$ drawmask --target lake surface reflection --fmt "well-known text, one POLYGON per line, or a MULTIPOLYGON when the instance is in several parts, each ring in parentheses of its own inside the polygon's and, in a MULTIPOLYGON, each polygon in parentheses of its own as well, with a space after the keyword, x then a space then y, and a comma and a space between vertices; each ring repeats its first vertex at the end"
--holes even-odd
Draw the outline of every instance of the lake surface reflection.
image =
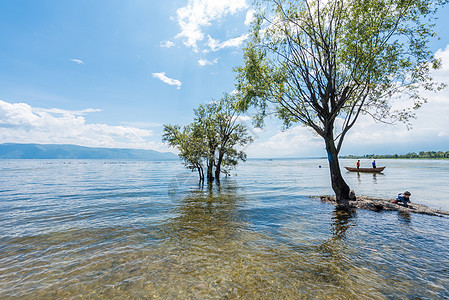
MULTIPOLYGON (((0 298, 57 298, 88 297, 92 298, 217 299, 400 299, 407 298, 432 299, 449 297, 449 218, 363 211, 344 213, 307 196, 330 193, 328 171, 323 160, 251 161, 239 167, 238 175, 223 180, 219 186, 198 185, 195 175, 184 170, 179 162, 76 161, 0 161, 0 298)), ((347 181, 361 194, 380 195, 394 193, 407 180, 396 177, 409 172, 406 167, 399 175, 345 174, 347 181)), ((438 187, 427 192, 429 203, 439 203, 438 194, 446 188, 438 187)), ((440 177, 446 172, 436 168, 440 177)), ((415 187, 412 197, 420 194, 415 187)), ((400 166, 405 162, 393 161, 400 166)))

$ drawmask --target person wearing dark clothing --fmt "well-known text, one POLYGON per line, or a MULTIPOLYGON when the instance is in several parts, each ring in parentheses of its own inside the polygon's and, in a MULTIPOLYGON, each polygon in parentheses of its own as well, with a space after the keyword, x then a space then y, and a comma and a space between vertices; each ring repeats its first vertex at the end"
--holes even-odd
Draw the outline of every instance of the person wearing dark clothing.
POLYGON ((373 168, 376 168, 376 164, 375 160, 373 160, 372 165, 373 168))
POLYGON ((399 194, 396 200, 393 202, 397 204, 400 200, 404 205, 404 207, 409 207, 408 202, 410 202, 410 199, 411 193, 407 191, 403 192, 405 193, 399 194))

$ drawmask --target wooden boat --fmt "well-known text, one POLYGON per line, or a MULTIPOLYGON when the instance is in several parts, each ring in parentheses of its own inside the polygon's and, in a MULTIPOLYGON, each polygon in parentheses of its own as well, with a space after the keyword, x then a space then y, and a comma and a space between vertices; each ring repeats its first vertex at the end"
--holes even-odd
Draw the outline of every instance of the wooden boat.
POLYGON ((345 167, 348 171, 353 172, 369 172, 373 173, 377 172, 381 172, 385 169, 385 165, 384 167, 370 168, 363 168, 349 167, 345 167))

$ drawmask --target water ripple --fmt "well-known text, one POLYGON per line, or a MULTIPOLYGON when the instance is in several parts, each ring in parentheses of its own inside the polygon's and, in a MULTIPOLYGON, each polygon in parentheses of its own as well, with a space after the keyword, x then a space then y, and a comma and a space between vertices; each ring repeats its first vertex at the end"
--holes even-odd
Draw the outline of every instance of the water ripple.
MULTIPOLYGON (((195 175, 184 170, 178 162, 145 162, 75 161, 0 161, 0 172, 5 175, 0 178, 0 298, 178 298, 207 299, 230 298, 259 299, 386 299, 409 298, 424 299, 449 298, 449 272, 449 219, 387 212, 379 213, 364 211, 340 213, 329 206, 306 196, 329 193, 328 169, 315 167, 324 162, 318 160, 252 161, 241 167, 238 176, 223 180, 221 185, 210 188, 198 185, 195 175)), ((354 177, 366 190, 384 184, 384 178, 354 177)), ((441 167, 432 163, 426 170, 440 174, 441 167)), ((396 187, 385 185, 386 190, 396 187)))

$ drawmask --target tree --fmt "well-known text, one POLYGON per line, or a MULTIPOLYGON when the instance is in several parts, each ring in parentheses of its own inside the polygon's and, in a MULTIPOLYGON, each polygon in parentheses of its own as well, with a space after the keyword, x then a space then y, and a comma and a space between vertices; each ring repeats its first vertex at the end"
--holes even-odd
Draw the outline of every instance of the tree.
POLYGON ((226 94, 219 101, 208 104, 209 113, 213 116, 213 123, 218 136, 217 151, 217 159, 215 165, 215 177, 218 181, 221 173, 229 174, 229 169, 235 168, 239 160, 246 161, 246 154, 242 151, 235 150, 235 146, 243 147, 253 141, 252 137, 248 135, 246 126, 240 123, 239 119, 242 112, 236 106, 236 97, 226 94), (226 169, 221 169, 223 165, 226 169))
POLYGON ((183 128, 178 125, 164 125, 163 141, 176 148, 179 150, 179 157, 183 160, 184 164, 188 169, 197 170, 201 181, 204 181, 204 173, 203 162, 205 154, 207 150, 206 145, 204 142, 203 133, 200 127, 191 125, 183 128))
POLYGON ((350 194, 350 189, 341 174, 338 158, 344 139, 361 114, 367 114, 379 121, 390 122, 399 121, 408 122, 413 115, 413 110, 418 108, 427 100, 420 95, 420 87, 429 90, 440 90, 442 86, 434 82, 430 75, 431 68, 439 68, 440 62, 434 59, 427 45, 428 39, 434 36, 431 19, 439 5, 443 4, 446 0, 328 0, 305 0, 301 1, 274 0, 258 2, 267 4, 260 8, 253 26, 250 40, 244 49, 244 65, 236 68, 237 76, 237 88, 242 98, 240 108, 244 110, 253 105, 259 109, 255 119, 260 127, 271 106, 287 127, 294 123, 302 123, 324 139, 330 169, 332 185, 339 207, 347 207, 350 194), (405 100, 412 102, 409 108, 395 111, 390 108, 394 102, 405 100))
POLYGON ((196 109, 194 111, 195 116, 193 126, 201 128, 203 142, 206 148, 206 150, 203 155, 206 162, 206 177, 208 181, 214 181, 213 168, 215 164, 216 154, 215 155, 219 142, 219 136, 216 130, 215 118, 214 113, 211 108, 211 104, 207 104, 205 105, 201 105, 196 109))
POLYGON ((226 94, 218 101, 213 101, 207 104, 201 105, 193 111, 195 115, 193 123, 184 127, 177 125, 164 125, 163 141, 176 148, 180 151, 179 155, 187 168, 198 171, 200 180, 207 179, 210 183, 215 179, 219 181, 221 173, 229 174, 229 171, 237 165, 239 160, 246 161, 246 155, 243 151, 236 149, 252 142, 252 137, 248 135, 246 126, 238 122, 242 112, 236 108, 236 97, 226 94), (204 170, 206 170, 206 176, 204 176, 204 170))

